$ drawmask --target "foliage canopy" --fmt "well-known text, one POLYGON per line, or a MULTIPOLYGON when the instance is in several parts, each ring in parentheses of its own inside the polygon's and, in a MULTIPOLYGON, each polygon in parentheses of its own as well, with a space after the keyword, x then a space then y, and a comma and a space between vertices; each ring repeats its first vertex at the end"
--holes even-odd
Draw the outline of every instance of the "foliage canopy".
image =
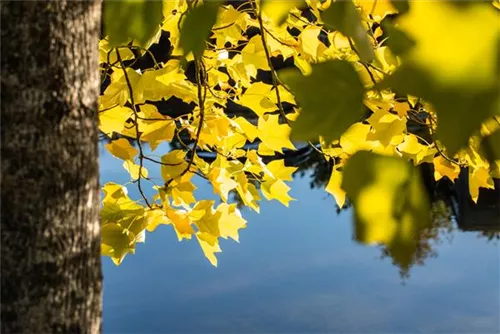
POLYGON ((258 213, 261 199, 277 200, 287 207, 291 200, 288 184, 297 168, 285 164, 282 153, 310 144, 331 164, 331 177, 326 188, 341 208, 349 198, 355 208, 357 240, 364 243, 382 243, 407 255, 396 260, 405 265, 416 248, 415 233, 429 222, 428 200, 415 166, 425 163, 433 164, 435 179, 456 179, 461 168, 468 167, 470 195, 477 202, 480 187, 493 188, 493 178, 500 178, 500 158, 497 138, 500 134, 499 62, 499 2, 477 2, 360 0, 348 1, 255 1, 235 2, 170 0, 161 2, 139 1, 110 2, 105 4, 106 36, 99 42, 102 79, 106 84, 99 101, 100 130, 112 141, 105 148, 122 163, 131 176, 129 185, 110 183, 103 185, 102 232, 102 252, 119 265, 126 255, 135 251, 135 244, 144 241, 144 235, 163 224, 172 225, 179 240, 195 238, 209 261, 217 266, 216 252, 220 252, 219 238, 239 239, 239 231, 247 226, 234 199, 258 213), (194 198, 195 177, 205 178, 221 201, 194 198), (191 107, 189 112, 176 116, 162 111, 160 102, 178 99, 191 107), (175 142, 181 145, 158 157, 145 154, 145 144, 154 152, 160 144, 175 142), (145 161, 155 163, 161 169, 162 181, 158 183, 148 177, 145 161), (167 57, 158 62, 151 49, 161 41, 170 45, 167 57), (225 109, 232 103, 247 108, 250 117, 228 114, 225 109), (126 186, 138 186, 141 198, 129 199, 126 186), (145 58, 152 60, 150 67, 137 68, 136 63, 145 58), (156 194, 147 199, 144 187, 153 187, 156 194), (210 162, 203 158, 203 151, 216 155, 210 162))

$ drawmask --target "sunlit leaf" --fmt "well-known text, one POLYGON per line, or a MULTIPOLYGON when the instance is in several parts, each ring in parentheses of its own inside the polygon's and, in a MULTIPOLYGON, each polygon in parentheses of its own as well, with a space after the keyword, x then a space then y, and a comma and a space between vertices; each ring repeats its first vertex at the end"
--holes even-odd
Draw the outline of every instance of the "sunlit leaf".
POLYGON ((343 207, 345 203, 346 195, 345 191, 343 190, 341 186, 343 177, 341 172, 335 169, 333 169, 328 183, 325 190, 329 193, 333 195, 337 204, 339 208, 343 207))
POLYGON ((363 18, 368 19, 371 17, 378 21, 382 20, 387 15, 398 13, 398 3, 404 3, 403 0, 394 1, 386 0, 354 0, 355 5, 360 7, 363 18))
POLYGON ((291 0, 285 1, 281 0, 275 1, 277 0, 265 0, 262 4, 262 11, 265 16, 271 20, 275 24, 279 26, 286 20, 291 9, 296 7, 300 7, 301 5, 305 6, 305 0, 291 0))
POLYGON ((446 147, 450 156, 454 155, 459 149, 467 145, 470 136, 479 129, 483 121, 490 116, 499 113, 498 90, 499 81, 498 70, 498 41, 500 36, 499 13, 487 2, 473 2, 460 6, 448 1, 415 1, 410 3, 410 10, 398 19, 398 28, 415 41, 415 45, 403 53, 403 65, 385 82, 384 87, 391 87, 400 94, 408 94, 418 96, 432 103, 435 108, 439 121, 437 136, 446 147), (437 31, 446 31, 446 33, 434 33, 437 31))
POLYGON ((218 241, 215 237, 215 241, 212 236, 199 232, 196 235, 197 239, 204 254, 213 266, 217 267, 217 258, 215 257, 215 253, 221 252, 220 245, 219 247, 218 241))
POLYGON ((132 146, 128 140, 124 138, 120 138, 120 139, 112 141, 111 143, 105 145, 106 149, 112 154, 116 157, 117 157, 124 160, 130 160, 134 158, 138 153, 138 150, 132 146))
POLYGON ((134 235, 127 233, 123 227, 117 224, 113 223, 105 224, 101 229, 102 247, 101 251, 102 255, 110 256, 114 263, 118 266, 123 260, 123 259, 127 254, 135 252, 134 241, 134 235))
POLYGON ((143 166, 141 169, 140 165, 135 164, 134 162, 130 160, 126 160, 123 164, 124 169, 130 174, 132 180, 137 180, 139 177, 146 178, 148 177, 148 170, 143 166))
POLYGON ((434 169, 434 177, 436 181, 437 181, 446 176, 449 180, 454 181, 458 176, 460 172, 460 167, 455 163, 451 162, 442 156, 440 155, 433 159, 434 169))
POLYGON ((330 6, 322 15, 324 22, 328 25, 339 31, 343 34, 353 39, 356 48, 359 53, 360 57, 363 61, 370 61, 374 59, 374 54, 373 47, 370 42, 367 33, 362 25, 360 17, 352 1, 335 1, 330 6))

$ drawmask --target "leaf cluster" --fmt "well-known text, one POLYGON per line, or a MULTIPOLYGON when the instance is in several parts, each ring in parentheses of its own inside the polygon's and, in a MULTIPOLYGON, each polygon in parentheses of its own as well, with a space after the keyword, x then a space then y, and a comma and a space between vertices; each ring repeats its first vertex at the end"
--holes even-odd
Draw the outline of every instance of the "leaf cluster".
POLYGON ((122 160, 133 184, 137 185, 142 198, 132 201, 126 194, 126 187, 115 184, 104 185, 103 216, 103 254, 110 255, 117 264, 142 241, 145 231, 152 231, 160 224, 172 225, 180 240, 196 237, 207 259, 216 266, 220 238, 238 239, 238 231, 247 225, 230 195, 235 193, 243 205, 258 213, 261 199, 276 200, 287 206, 293 200, 288 193, 295 167, 286 165, 282 154, 301 145, 311 145, 332 167, 326 191, 333 195, 339 208, 349 199, 355 208, 356 239, 364 243, 383 243, 403 266, 411 262, 416 249, 416 236, 429 222, 429 202, 414 166, 424 163, 433 164, 436 181, 444 177, 455 180, 462 168, 468 168, 471 200, 477 201, 480 188, 493 188, 493 177, 500 178, 500 157, 495 139, 500 135, 498 56, 498 41, 500 36, 498 4, 486 2, 469 3, 459 6, 451 2, 393 2, 388 0, 360 1, 244 1, 234 5, 221 2, 176 0, 160 2, 114 2, 106 4, 105 25, 108 29, 99 44, 102 78, 108 83, 99 99, 100 130, 113 141, 106 147, 112 155, 122 160), (219 202, 195 198, 193 178, 205 178, 219 198, 219 202), (189 112, 174 116, 158 107, 158 103, 174 99, 191 106, 189 112), (154 162, 161 170, 162 179, 159 184, 150 179, 144 161, 154 162), (161 144, 175 142, 180 146, 156 157, 145 154, 145 145, 153 153, 161 144), (159 61, 152 51, 163 38, 171 48, 159 61), (249 111, 244 115, 230 115, 227 111, 229 105, 237 105, 249 111), (134 65, 145 56, 153 60, 150 67, 137 69, 134 65), (147 184, 156 194, 148 199, 143 190, 147 184), (200 152, 209 152, 217 156, 209 162, 200 152), (279 69, 277 63, 288 64, 288 68, 279 69))

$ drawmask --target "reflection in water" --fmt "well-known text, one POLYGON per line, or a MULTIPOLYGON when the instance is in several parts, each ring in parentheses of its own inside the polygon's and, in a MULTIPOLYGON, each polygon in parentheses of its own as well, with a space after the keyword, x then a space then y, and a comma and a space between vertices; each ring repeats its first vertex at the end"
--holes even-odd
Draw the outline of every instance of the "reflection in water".
MULTIPOLYGON (((415 265, 423 266, 427 258, 434 258, 438 256, 436 247, 451 237, 453 229, 458 228, 462 231, 475 232, 489 242, 500 240, 500 180, 495 179, 495 189, 481 189, 477 205, 469 197, 467 170, 462 170, 459 179, 454 183, 445 177, 436 182, 434 178, 433 164, 423 164, 418 166, 422 174, 426 190, 431 201, 430 220, 430 227, 419 230, 415 236, 416 248, 409 250, 404 248, 392 249, 381 245, 381 259, 390 258, 393 264, 399 268, 401 277, 405 279, 409 278, 411 267, 415 265)), ((298 168, 293 177, 305 177, 308 181, 311 189, 325 189, 330 177, 332 168, 332 162, 327 161, 322 154, 309 145, 302 145, 295 143, 298 149, 293 151, 285 149, 283 155, 273 158, 284 158, 286 166, 293 166, 298 168)), ((200 150, 196 153, 209 163, 216 159, 216 154, 200 150)), ((233 191, 230 194, 231 201, 236 203, 240 209, 246 207, 237 192, 233 191)), ((171 149, 183 149, 182 145, 175 136, 171 144, 171 149)), ((337 214, 351 208, 351 204, 347 198, 342 209, 336 207, 337 214)), ((260 188, 260 183, 250 178, 248 182, 253 184, 256 188, 260 188)), ((182 141, 190 144, 191 137, 181 135, 182 141)), ((266 163, 274 157, 263 157, 263 161, 266 163)), ((245 148, 256 145, 248 143, 245 148)), ((102 141, 108 140, 103 136, 102 141)))
MULTIPOLYGON (((495 333, 499 331, 499 286, 498 248, 487 241, 480 231, 462 232, 458 218, 459 206, 453 207, 445 190, 437 190, 432 207, 433 227, 422 232, 411 265, 411 278, 404 287, 389 258, 381 261, 379 257, 391 257, 382 247, 369 247, 353 243, 351 209, 336 210, 333 199, 323 190, 330 167, 322 160, 314 157, 314 151, 305 149, 301 153, 286 159, 303 163, 292 186, 292 196, 298 199, 287 208, 276 202, 263 202, 260 215, 247 211, 243 212, 249 227, 241 232, 241 244, 225 242, 219 268, 214 268, 205 260, 197 244, 192 242, 177 243, 175 234, 169 226, 163 226, 146 237, 146 243, 139 246, 135 255, 128 256, 119 268, 104 257, 104 333, 110 333, 356 333, 495 333), (453 243, 446 242, 453 237, 453 243)), ((101 154, 101 183, 112 181, 124 184, 128 182, 128 176, 121 166, 121 161, 110 156, 103 150, 101 154)), ((212 189, 200 178, 196 198, 213 198, 212 189)), ((140 196, 132 183, 128 188, 133 199, 140 196)), ((158 168, 151 167, 149 177, 160 178, 158 168)), ((405 278, 410 272, 407 268, 401 272, 405 278)), ((158 148, 155 154, 167 153, 158 148)))
MULTIPOLYGON (((494 190, 481 189, 480 196, 477 204, 473 203, 469 195, 467 179, 467 171, 463 170, 455 184, 446 178, 434 182, 434 173, 432 164, 423 164, 419 166, 422 174, 431 203, 430 218, 431 223, 429 227, 419 230, 415 237, 416 249, 381 247, 382 254, 380 258, 391 258, 393 264, 399 268, 401 277, 405 279, 409 278, 411 267, 415 265, 423 266, 426 259, 438 257, 436 247, 450 237, 456 225, 460 230, 479 232, 479 236, 485 237, 487 241, 500 240, 500 183, 496 179, 494 190)), ((322 154, 305 144, 296 151, 284 151, 283 157, 286 161, 286 165, 298 167, 295 177, 308 177, 311 189, 324 189, 328 183, 332 167, 322 154)), ((243 208, 243 203, 237 193, 233 192, 233 199, 243 208)), ((351 204, 348 200, 342 209, 337 208, 337 213, 350 208, 351 204)), ((208 161, 216 158, 205 152, 200 152, 208 161)), ((256 187, 260 188, 260 183, 253 182, 256 187)))
POLYGON ((453 224, 454 218, 451 212, 450 206, 447 206, 443 200, 435 200, 431 206, 431 223, 430 227, 420 230, 416 236, 416 247, 415 251, 412 255, 409 263, 402 263, 398 262, 398 257, 393 255, 386 246, 382 248, 382 258, 391 257, 393 265, 399 267, 401 277, 405 279, 409 278, 410 268, 415 265, 423 266, 428 258, 434 258, 438 256, 436 246, 442 243, 446 239, 451 237, 453 230, 453 224))

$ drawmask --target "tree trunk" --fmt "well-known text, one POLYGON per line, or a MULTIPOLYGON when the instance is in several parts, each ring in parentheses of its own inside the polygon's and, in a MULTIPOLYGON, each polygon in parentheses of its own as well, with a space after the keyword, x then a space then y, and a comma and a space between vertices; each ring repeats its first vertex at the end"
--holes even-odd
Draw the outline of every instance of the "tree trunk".
POLYGON ((3 333, 35 333, 74 332, 97 333, 101 328, 101 280, 98 166, 97 101, 99 88, 98 55, 98 39, 100 31, 101 5, 99 1, 1 1, 1 8, 1 222, 1 328, 3 333))

